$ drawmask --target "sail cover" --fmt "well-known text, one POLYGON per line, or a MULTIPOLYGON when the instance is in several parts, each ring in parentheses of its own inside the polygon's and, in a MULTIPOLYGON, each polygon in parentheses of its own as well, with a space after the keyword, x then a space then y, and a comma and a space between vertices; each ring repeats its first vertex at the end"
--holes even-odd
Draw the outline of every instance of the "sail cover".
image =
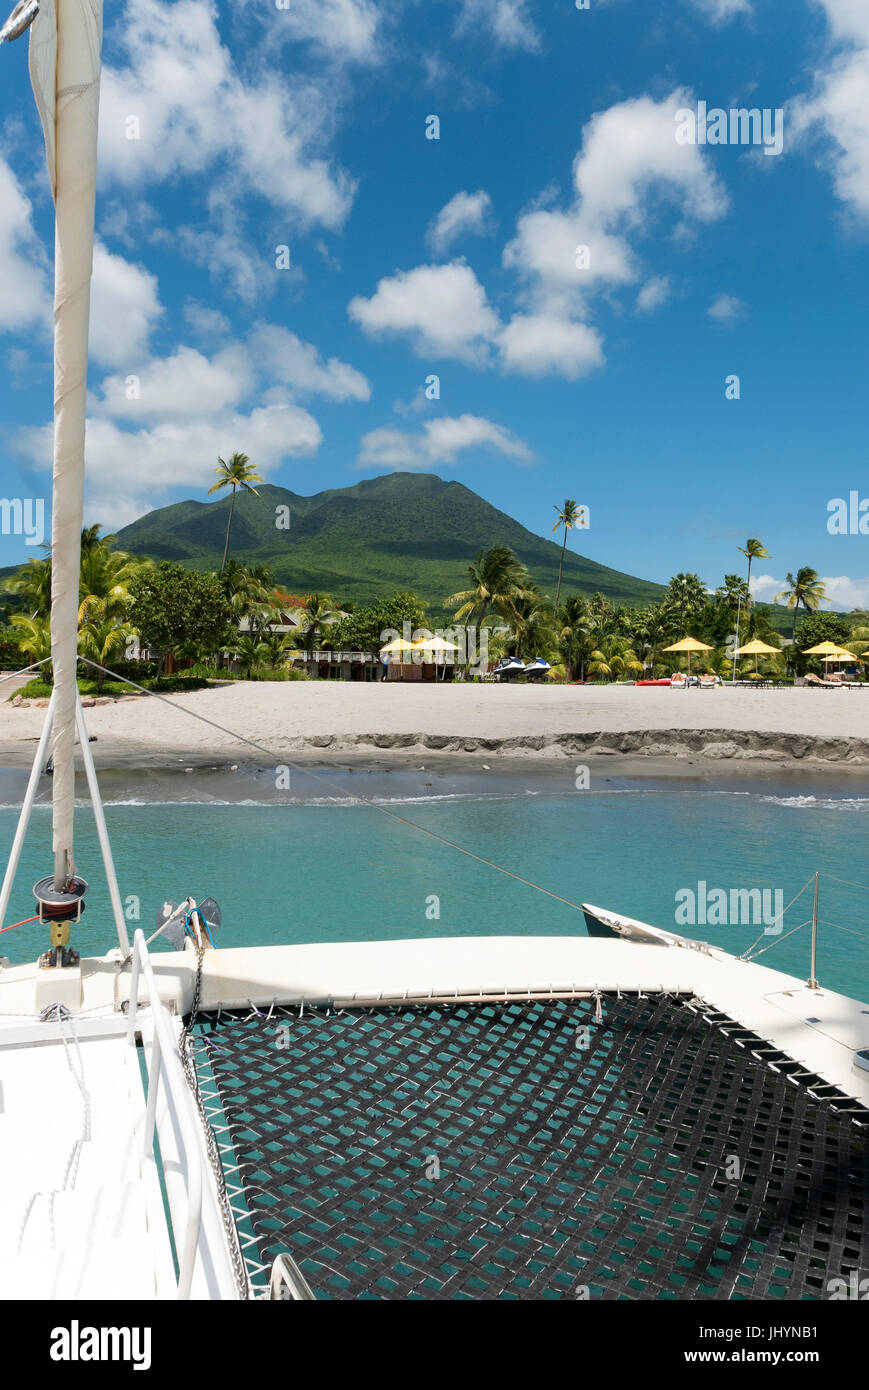
POLYGON ((55 271, 53 508, 52 517, 52 601, 51 624, 55 703, 53 738, 53 836, 55 888, 62 889, 73 871, 74 747, 80 551, 83 499, 88 334, 93 250, 102 15, 102 0, 44 0, 31 29, 29 59, 31 80, 44 131, 48 169, 56 212, 55 271))

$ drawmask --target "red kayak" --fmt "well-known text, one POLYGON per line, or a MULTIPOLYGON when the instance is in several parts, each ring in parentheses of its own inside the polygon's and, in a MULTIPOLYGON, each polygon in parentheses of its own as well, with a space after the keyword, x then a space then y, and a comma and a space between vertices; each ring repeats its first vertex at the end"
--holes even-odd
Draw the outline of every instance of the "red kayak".
POLYGON ((633 683, 637 686, 670 686, 671 682, 669 678, 662 678, 664 679, 650 680, 638 680, 633 683))

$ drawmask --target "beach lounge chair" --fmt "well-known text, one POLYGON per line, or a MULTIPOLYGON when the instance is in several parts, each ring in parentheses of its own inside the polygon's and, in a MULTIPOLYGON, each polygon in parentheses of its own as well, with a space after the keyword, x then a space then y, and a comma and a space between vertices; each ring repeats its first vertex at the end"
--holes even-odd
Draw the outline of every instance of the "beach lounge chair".
POLYGON ((670 685, 671 689, 675 688, 680 689, 685 689, 688 683, 686 675, 680 672, 674 672, 670 679, 670 685))
POLYGON ((828 689, 841 688, 845 688, 840 680, 824 680, 812 673, 807 673, 805 680, 807 686, 814 688, 824 688, 828 689))

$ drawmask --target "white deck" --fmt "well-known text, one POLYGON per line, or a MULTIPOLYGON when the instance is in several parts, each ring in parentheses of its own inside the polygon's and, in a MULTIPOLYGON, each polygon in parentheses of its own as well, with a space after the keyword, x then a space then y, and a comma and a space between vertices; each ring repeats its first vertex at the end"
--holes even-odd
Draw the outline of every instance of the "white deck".
MULTIPOLYGON (((386 1001, 430 993, 618 990, 693 994, 766 1040, 869 1107, 869 1073, 854 1065, 855 1050, 869 1047, 869 1005, 827 989, 808 990, 804 981, 760 964, 744 962, 716 948, 706 951, 585 937, 516 937, 442 938, 221 949, 207 953, 203 977, 202 1008, 206 1010, 309 1001, 381 997, 386 1001)), ((73 1009, 112 1012, 116 987, 120 1000, 129 996, 129 974, 117 975, 116 952, 104 959, 83 961, 81 971, 39 971, 35 965, 0 969, 0 1016, 39 1012, 46 987, 58 998, 61 975, 68 976, 68 1001, 73 1009)), ((161 995, 178 1014, 189 1010, 192 998, 195 958, 191 951, 157 953, 151 958, 161 995)))
POLYGON ((174 1297, 176 1279, 154 1159, 142 1157, 141 1129, 145 1106, 136 1053, 127 1043, 125 1022, 118 1017, 112 1032, 89 1038, 86 1021, 76 1023, 79 1049, 70 1041, 67 1053, 57 1024, 36 1026, 34 1033, 53 1040, 26 1043, 26 1028, 0 1030, 0 1189, 4 1193, 0 1214, 0 1297, 11 1299, 151 1299, 174 1297), (83 1133, 84 1101, 67 1056, 78 1068, 79 1054, 90 1107, 90 1138, 82 1143, 77 1171, 63 1186, 69 1154, 83 1133))

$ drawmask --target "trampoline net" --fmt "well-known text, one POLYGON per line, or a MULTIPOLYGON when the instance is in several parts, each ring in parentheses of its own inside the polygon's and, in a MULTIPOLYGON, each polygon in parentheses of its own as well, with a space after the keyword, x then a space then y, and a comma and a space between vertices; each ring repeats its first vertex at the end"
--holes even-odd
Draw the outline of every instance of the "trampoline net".
POLYGON ((227 1183, 254 1288, 261 1292, 274 1257, 288 1250, 319 1298, 827 1299, 834 1279, 869 1270, 866 1212, 869 1178, 865 1147, 867 1111, 724 1017, 686 998, 603 996, 600 1023, 591 1000, 490 1002, 406 1007, 278 1009, 200 1017, 195 1029, 195 1058, 223 1157, 227 1183))

